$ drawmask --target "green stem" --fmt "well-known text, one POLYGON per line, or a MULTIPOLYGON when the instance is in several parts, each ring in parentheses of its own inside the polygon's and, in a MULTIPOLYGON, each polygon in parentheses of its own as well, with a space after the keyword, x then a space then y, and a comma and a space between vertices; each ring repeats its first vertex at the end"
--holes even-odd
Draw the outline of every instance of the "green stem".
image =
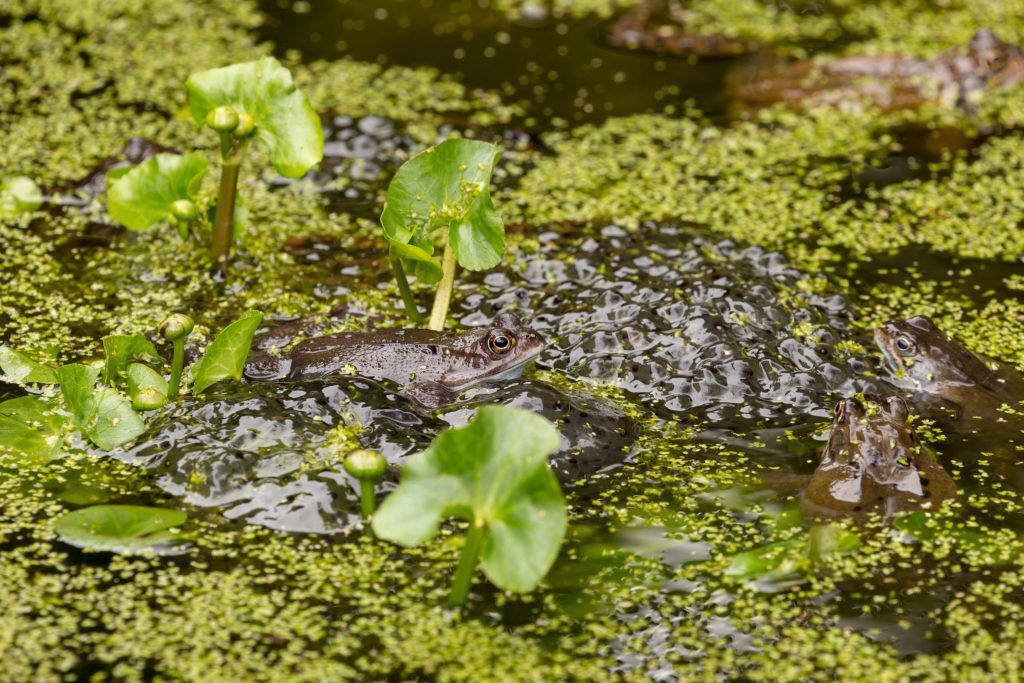
POLYGON ((184 337, 172 342, 173 350, 171 375, 169 381, 168 398, 173 398, 177 396, 184 365, 184 337))
POLYGON ((372 516, 375 510, 375 489, 373 481, 362 480, 360 483, 362 515, 364 519, 369 520, 372 516))
POLYGON ((233 218, 240 167, 240 159, 230 157, 230 161, 222 159, 221 166, 221 175, 211 249, 214 262, 221 267, 230 252, 233 232, 233 218))
POLYGON ((405 272, 399 257, 391 254, 390 261, 403 302, 407 314, 414 325, 418 326, 422 325, 422 317, 420 314, 412 292, 407 280, 405 272))
POLYGON ((437 331, 443 330, 451 300, 457 262, 454 253, 449 243, 445 245, 442 260, 442 278, 436 292, 428 328, 437 331))
POLYGON ((486 530, 486 526, 480 521, 475 521, 470 526, 447 604, 452 607, 459 607, 465 604, 471 584, 473 575, 476 569, 486 530))

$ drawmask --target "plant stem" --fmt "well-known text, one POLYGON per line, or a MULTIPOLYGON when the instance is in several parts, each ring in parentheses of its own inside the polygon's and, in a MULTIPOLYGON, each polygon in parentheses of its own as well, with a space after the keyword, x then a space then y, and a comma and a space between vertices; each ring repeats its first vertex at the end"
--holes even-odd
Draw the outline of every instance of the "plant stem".
POLYGON ((364 480, 360 481, 362 515, 365 520, 369 520, 372 516, 375 510, 375 489, 373 481, 364 480))
POLYGON ((241 159, 236 155, 221 159, 221 175, 211 249, 214 262, 221 267, 230 252, 233 232, 233 218, 241 159))
POLYGON ((422 325, 422 317, 420 314, 400 259, 398 256, 391 255, 390 260, 391 265, 403 302, 406 313, 414 325, 418 326, 422 325))
POLYGON ((443 330, 451 299, 456 268, 456 258, 450 244, 445 245, 442 260, 442 278, 436 292, 428 328, 437 331, 443 330))
POLYGON ((172 342, 173 350, 171 376, 169 381, 168 398, 173 398, 177 396, 184 365, 184 337, 183 337, 172 342))
POLYGON ((484 523, 480 521, 474 521, 470 526, 447 604, 452 607, 461 607, 466 601, 478 560, 486 530, 484 523))

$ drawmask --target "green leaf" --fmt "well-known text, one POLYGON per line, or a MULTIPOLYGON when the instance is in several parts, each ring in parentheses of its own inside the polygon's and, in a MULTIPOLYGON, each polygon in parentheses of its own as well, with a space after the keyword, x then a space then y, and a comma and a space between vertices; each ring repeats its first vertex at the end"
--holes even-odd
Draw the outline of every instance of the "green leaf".
POLYGON ((191 75, 186 82, 191 112, 195 120, 202 125, 210 111, 220 106, 229 106, 252 117, 256 123, 255 136, 266 144, 270 151, 272 164, 277 172, 286 177, 299 178, 321 160, 323 155, 323 133, 319 117, 303 94, 296 89, 289 71, 271 56, 258 60, 205 71, 191 75))
POLYGON ((2 380, 17 384, 57 384, 56 368, 37 362, 25 354, 14 350, 6 346, 0 346, 0 370, 4 373, 0 376, 2 380))
MULTIPOLYGON (((425 243, 433 244, 437 232, 445 233, 460 265, 469 270, 486 270, 499 264, 505 248, 504 226, 493 205, 489 192, 493 168, 502 152, 501 147, 474 140, 454 139, 448 140, 413 157, 400 168, 389 185, 385 206, 380 220, 386 237, 392 245, 418 245, 422 250, 425 243)), ((440 268, 432 257, 416 253, 409 255, 395 252, 409 261, 409 268, 415 270, 417 263, 431 262, 436 265, 439 279, 440 268)))
POLYGON ((811 562, 817 564, 825 563, 833 556, 845 554, 856 550, 861 544, 859 535, 840 526, 830 524, 814 525, 809 532, 808 553, 811 562))
POLYGON ((180 540, 180 535, 170 530, 184 523, 188 516, 182 511, 160 508, 125 505, 96 505, 67 513, 56 520, 54 526, 62 541, 79 548, 118 553, 135 553, 145 551, 160 553, 174 550, 174 542, 180 540))
POLYGON ((43 204, 43 195, 37 184, 30 178, 23 176, 9 176, 0 181, 0 218, 11 217, 38 209, 43 204))
POLYGON ((481 566, 487 578, 502 589, 525 592, 535 587, 554 563, 566 529, 566 507, 557 481, 547 465, 547 456, 559 446, 559 434, 547 419, 523 410, 499 406, 483 406, 467 426, 442 432, 428 449, 410 458, 402 469, 401 484, 383 503, 373 519, 373 529, 378 536, 407 547, 422 544, 435 536, 442 520, 452 515, 485 525, 487 531, 481 555, 481 566))
POLYGON ((109 183, 108 196, 108 211, 112 218, 132 230, 142 231, 167 220, 174 202, 183 199, 192 200, 198 191, 208 165, 205 157, 196 151, 185 155, 159 154, 132 168, 109 183))
MULTIPOLYGON (((412 243, 408 244, 396 242, 390 242, 390 252, 402 259, 407 269, 420 281, 426 284, 432 284, 437 282, 442 278, 443 270, 438 260, 432 257, 431 252, 412 243)), ((428 243, 426 246, 432 251, 433 245, 428 243)))
POLYGON ((0 403, 0 448, 9 448, 27 455, 48 458, 54 458, 60 454, 63 444, 63 436, 67 418, 59 412, 49 403, 35 396, 25 396, 0 403))
POLYGON ((203 356, 191 367, 191 376, 195 393, 200 393, 210 386, 222 380, 229 379, 240 380, 254 335, 262 321, 263 313, 252 310, 243 314, 240 318, 223 329, 209 346, 203 356))
POLYGON ((105 356, 105 364, 103 374, 103 382, 111 386, 123 384, 125 380, 124 373, 129 363, 141 356, 157 357, 157 352, 154 346, 144 335, 137 334, 135 335, 109 335, 102 338, 105 356))
POLYGON ((75 424, 83 434, 99 448, 109 451, 140 436, 146 429, 145 423, 134 411, 129 400, 113 389, 104 387, 95 388, 100 371, 84 365, 74 364, 62 366, 57 372, 63 395, 72 414, 75 424))
POLYGON ((806 539, 798 538, 772 543, 734 555, 724 574, 739 579, 756 579, 771 580, 785 578, 806 567, 808 560, 806 553, 806 539))

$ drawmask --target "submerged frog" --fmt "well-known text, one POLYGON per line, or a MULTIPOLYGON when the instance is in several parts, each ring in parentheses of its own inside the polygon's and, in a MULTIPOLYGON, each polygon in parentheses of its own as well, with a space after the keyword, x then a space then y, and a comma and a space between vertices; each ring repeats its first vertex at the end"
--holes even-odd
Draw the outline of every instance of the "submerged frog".
POLYGON ((902 320, 891 320, 875 330, 876 342, 895 373, 892 382, 913 394, 922 404, 938 406, 957 420, 980 418, 1002 420, 1001 414, 997 412, 1001 405, 1021 400, 1024 396, 1024 383, 1016 371, 1005 365, 987 363, 940 330, 930 319, 924 316, 917 316, 902 320))
POLYGON ((544 339, 512 313, 502 313, 497 316, 489 327, 469 330, 462 335, 418 329, 385 330, 368 332, 346 332, 311 338, 279 354, 257 351, 249 355, 245 368, 245 378, 258 381, 297 381, 321 379, 344 374, 379 380, 387 380, 403 385, 408 396, 426 405, 436 405, 444 402, 463 389, 479 382, 517 378, 526 366, 538 356, 545 347, 544 339))
POLYGON ((844 399, 835 406, 833 424, 820 464, 802 495, 801 509, 806 518, 858 516, 870 513, 880 513, 889 517, 901 512, 920 509, 927 504, 936 505, 956 495, 956 486, 948 474, 921 445, 908 423, 909 410, 905 400, 894 396, 883 398, 867 396, 865 402, 855 398, 844 399))
POLYGON ((886 111, 918 108, 926 104, 969 109, 986 90, 1014 85, 1024 79, 1024 49, 1001 40, 990 30, 977 31, 966 47, 949 49, 933 60, 896 55, 857 56, 827 61, 818 60, 786 61, 772 55, 752 63, 738 66, 727 78, 727 94, 736 109, 758 108, 781 102, 790 106, 803 107, 821 104, 848 105, 852 103, 867 104, 886 111))

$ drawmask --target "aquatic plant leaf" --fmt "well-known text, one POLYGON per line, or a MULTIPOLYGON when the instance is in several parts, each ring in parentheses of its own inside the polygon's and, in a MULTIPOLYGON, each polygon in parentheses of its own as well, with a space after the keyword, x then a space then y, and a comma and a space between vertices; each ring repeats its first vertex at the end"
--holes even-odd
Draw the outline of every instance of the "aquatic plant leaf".
POLYGON ((12 217, 22 213, 33 211, 39 208, 43 201, 42 191, 32 179, 24 176, 10 176, 0 181, 0 217, 12 217))
POLYGON ((56 520, 54 526, 62 541, 79 548, 118 553, 159 552, 173 549, 173 543, 181 538, 173 529, 186 521, 187 515, 180 511, 161 508, 126 505, 95 505, 67 513, 56 520))
POLYGON ((111 386, 124 384, 125 378, 124 373, 129 363, 141 356, 157 357, 157 352, 155 346, 143 335, 138 334, 134 335, 109 335, 102 338, 105 356, 105 364, 103 374, 103 382, 111 386))
POLYGON ((57 371, 62 393, 77 427, 92 442, 101 449, 109 451, 140 436, 146 429, 145 423, 133 410, 130 401, 114 389, 94 386, 100 374, 97 369, 78 364, 64 365, 57 371))
POLYGON ((549 420, 524 410, 499 406, 483 406, 467 426, 442 432, 428 449, 411 457, 404 466, 399 487, 385 499, 372 521, 376 535, 407 547, 421 544, 436 536, 441 520, 453 515, 487 527, 481 554, 481 567, 489 580, 502 589, 525 592, 534 588, 549 570, 558 553, 566 528, 566 506, 559 486, 547 463, 547 458, 559 445, 559 435, 549 420))
POLYGON ((423 246, 425 242, 432 242, 437 231, 445 233, 459 264, 469 270, 486 270, 498 264, 504 252, 505 244, 504 226, 494 206, 489 193, 493 169, 502 152, 501 148, 481 141, 454 139, 448 140, 417 155, 405 163, 397 172, 389 185, 385 206, 380 220, 386 237, 392 245, 417 245, 428 254, 399 254, 415 272, 419 263, 431 263, 440 272, 436 259, 423 246))
POLYGON ((208 163, 202 154, 195 152, 183 155, 163 153, 155 156, 130 169, 111 183, 108 190, 107 207, 111 217, 131 230, 140 231, 167 220, 174 202, 193 199, 206 172, 208 163))
POLYGON ((251 310, 244 313, 240 318, 223 329, 211 343, 202 357, 190 368, 194 393, 200 393, 213 384, 226 379, 241 380, 245 362, 249 353, 253 337, 262 322, 263 314, 258 311, 251 310))
POLYGON ((0 378, 2 380, 17 384, 57 384, 56 368, 40 363, 23 353, 6 346, 0 346, 0 369, 3 373, 0 378))
POLYGON ((809 533, 808 542, 808 555, 812 563, 818 564, 826 562, 833 556, 845 554, 854 551, 860 546, 861 540, 859 535, 840 526, 832 524, 820 524, 812 527, 809 533))
POLYGON ((425 284, 434 284, 442 278, 443 272, 440 263, 431 256, 433 246, 429 243, 421 247, 411 243, 390 242, 390 254, 401 258, 406 267, 417 279, 425 284))
POLYGON ((63 444, 63 437, 68 418, 58 411, 48 402, 35 396, 24 396, 0 403, 0 448, 8 448, 32 456, 53 458, 60 454, 63 444))
POLYGON ((210 111, 218 107, 227 106, 251 116, 256 124, 254 135, 266 144, 270 151, 272 164, 277 172, 286 177, 299 178, 321 160, 323 155, 323 134, 320 119, 306 98, 294 85, 290 72, 273 57, 266 57, 259 60, 237 64, 193 74, 186 81, 191 112, 195 120, 202 125, 210 111))
POLYGON ((804 539, 791 539, 765 545, 734 555, 725 571, 725 575, 740 579, 751 579, 772 580, 788 577, 807 565, 806 543, 804 539))

